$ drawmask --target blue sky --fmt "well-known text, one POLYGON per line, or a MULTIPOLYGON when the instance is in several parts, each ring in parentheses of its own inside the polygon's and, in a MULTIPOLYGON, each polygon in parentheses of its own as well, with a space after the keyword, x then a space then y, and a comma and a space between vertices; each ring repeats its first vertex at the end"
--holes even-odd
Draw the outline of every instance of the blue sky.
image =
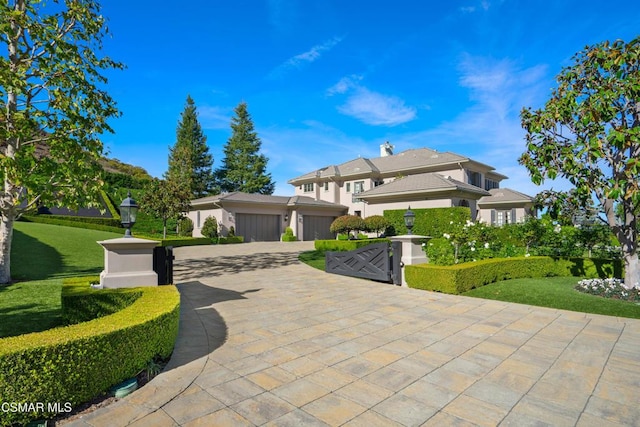
POLYGON ((176 127, 188 93, 194 98, 215 166, 221 165, 223 147, 230 135, 230 120, 239 101, 247 102, 279 195, 294 194, 287 180, 329 164, 338 164, 359 156, 377 157, 380 143, 391 141, 397 152, 421 146, 461 154, 490 165, 510 178, 501 185, 534 195, 543 188, 563 188, 548 181, 543 187, 535 187, 517 161, 525 146, 518 112, 525 106, 541 107, 549 96, 559 70, 571 63, 571 57, 587 45, 618 38, 628 41, 640 34, 640 2, 626 2, 621 7, 605 1, 467 0, 432 1, 428 0, 197 0, 164 6, 165 2, 112 0, 103 2, 103 11, 113 36, 105 41, 105 53, 128 66, 125 71, 108 71, 108 89, 124 115, 110 122, 116 133, 103 136, 109 156, 144 168, 158 178, 167 170, 168 147, 174 145, 176 127))

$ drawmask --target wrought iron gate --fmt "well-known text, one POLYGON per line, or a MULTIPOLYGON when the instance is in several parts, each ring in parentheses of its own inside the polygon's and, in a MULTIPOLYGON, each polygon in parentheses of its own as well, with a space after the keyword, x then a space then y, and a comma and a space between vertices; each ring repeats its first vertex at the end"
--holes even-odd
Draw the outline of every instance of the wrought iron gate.
POLYGON ((401 242, 390 243, 384 243, 372 244, 355 250, 349 251, 337 252, 329 251, 325 253, 325 271, 330 273, 363 278, 396 284, 401 284, 401 242))

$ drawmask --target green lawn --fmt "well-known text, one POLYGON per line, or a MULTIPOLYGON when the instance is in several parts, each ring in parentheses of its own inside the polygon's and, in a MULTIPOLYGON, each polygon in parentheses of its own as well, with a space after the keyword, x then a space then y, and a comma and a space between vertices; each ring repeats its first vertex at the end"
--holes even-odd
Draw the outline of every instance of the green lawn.
POLYGON ((49 329, 60 324, 60 294, 63 277, 83 275, 95 275, 104 268, 104 250, 96 241, 120 237, 121 234, 44 224, 17 222, 15 226, 11 257, 12 278, 16 281, 8 286, 0 286, 0 337, 17 335, 49 329))
POLYGON ((503 301, 582 312, 622 317, 640 318, 640 305, 634 302, 605 298, 580 292, 574 289, 580 278, 572 277, 548 277, 540 278, 516 279, 498 282, 474 289, 463 294, 468 296, 503 301))
MULTIPOLYGON (((581 312, 623 317, 640 318, 640 305, 633 302, 605 298, 580 292, 574 289, 580 278, 574 277, 551 277, 542 278, 517 279, 499 282, 474 289, 464 294, 466 296, 547 307, 581 312)), ((300 254, 299 259, 310 266, 325 271, 324 251, 309 251, 300 254)))

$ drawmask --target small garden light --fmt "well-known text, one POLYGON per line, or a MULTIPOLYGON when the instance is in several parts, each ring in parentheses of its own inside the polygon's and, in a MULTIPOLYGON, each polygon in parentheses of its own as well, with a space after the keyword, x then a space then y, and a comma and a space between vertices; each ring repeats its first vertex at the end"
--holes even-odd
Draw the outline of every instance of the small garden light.
POLYGON ((125 237, 132 237, 131 230, 136 221, 136 217, 137 213, 139 207, 136 202, 131 196, 130 190, 127 196, 123 201, 120 206, 121 222, 124 228, 126 228, 125 237))
POLYGON ((415 218, 415 214, 410 210, 410 206, 409 205, 408 209, 404 215, 404 222, 406 227, 408 231, 408 235, 411 235, 414 224, 415 218))

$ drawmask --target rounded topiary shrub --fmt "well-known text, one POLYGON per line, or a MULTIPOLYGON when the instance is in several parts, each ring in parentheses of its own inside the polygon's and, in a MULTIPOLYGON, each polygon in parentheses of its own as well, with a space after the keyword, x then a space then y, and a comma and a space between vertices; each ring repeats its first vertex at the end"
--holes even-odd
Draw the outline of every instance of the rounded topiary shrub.
POLYGON ((344 233, 348 235, 353 231, 366 230, 366 226, 364 221, 361 217, 354 215, 345 215, 339 217, 334 220, 330 226, 330 232, 339 234, 344 233))
POLYGON ((367 231, 375 233, 378 236, 382 232, 384 232, 387 228, 391 226, 390 221, 383 216, 379 215, 374 215, 368 217, 364 219, 365 226, 367 231))
POLYGON ((218 224, 216 218, 213 216, 208 216, 205 220, 202 227, 201 232, 202 235, 211 239, 215 239, 218 238, 218 224))
POLYGON ((178 222, 178 235, 180 236, 187 237, 191 237, 193 232, 194 227, 193 222, 190 218, 186 217, 182 217, 178 222))

